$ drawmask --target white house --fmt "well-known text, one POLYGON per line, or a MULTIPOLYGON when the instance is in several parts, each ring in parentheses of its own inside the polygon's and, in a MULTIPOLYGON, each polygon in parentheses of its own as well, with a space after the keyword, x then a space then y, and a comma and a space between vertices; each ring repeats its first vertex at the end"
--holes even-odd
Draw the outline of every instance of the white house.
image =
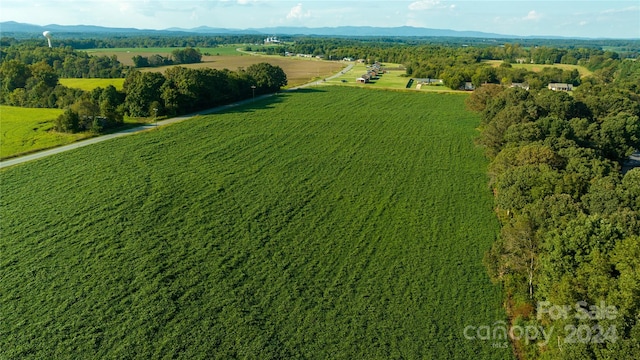
POLYGON ((531 89, 530 88, 528 84, 529 83, 513 83, 509 86, 513 88, 516 87, 518 87, 527 90, 531 89))
POLYGON ((573 90, 573 86, 572 84, 562 83, 552 83, 548 84, 548 90, 559 91, 571 91, 573 90))
POLYGON ((267 37, 264 41, 265 44, 276 44, 281 42, 276 38, 278 37, 267 37))

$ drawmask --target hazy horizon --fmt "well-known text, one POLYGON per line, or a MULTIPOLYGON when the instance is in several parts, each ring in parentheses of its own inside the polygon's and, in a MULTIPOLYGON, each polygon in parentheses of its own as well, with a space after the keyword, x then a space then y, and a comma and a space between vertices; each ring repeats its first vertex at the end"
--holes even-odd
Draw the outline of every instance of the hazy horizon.
POLYGON ((451 1, 431 0, 409 1, 338 1, 334 0, 312 1, 221 0, 203 1, 139 0, 130 1, 120 0, 61 0, 29 2, 14 0, 5 0, 0 6, 0 21, 14 21, 42 26, 51 24, 68 25, 91 25, 109 27, 162 30, 175 27, 189 29, 204 26, 216 28, 243 29, 285 26, 314 28, 348 26, 397 27, 405 26, 462 31, 475 31, 520 36, 552 36, 598 38, 640 38, 640 6, 637 1, 620 0, 614 1, 580 1, 568 0, 556 2, 548 1, 451 1))

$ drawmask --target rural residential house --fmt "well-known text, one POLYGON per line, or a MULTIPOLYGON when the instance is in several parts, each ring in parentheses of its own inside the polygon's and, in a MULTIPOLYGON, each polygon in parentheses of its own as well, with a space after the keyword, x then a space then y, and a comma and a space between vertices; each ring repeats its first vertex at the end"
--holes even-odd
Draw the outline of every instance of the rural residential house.
POLYGON ((363 74, 362 76, 356 79, 356 82, 361 83, 367 83, 369 82, 371 77, 370 76, 369 74, 363 74))
POLYGON ((528 83, 512 83, 510 87, 512 88, 517 87, 527 90, 531 89, 530 88, 528 83))
POLYGON ((573 86, 572 84, 562 83, 552 83, 548 84, 548 90, 559 91, 571 91, 573 90, 573 86))

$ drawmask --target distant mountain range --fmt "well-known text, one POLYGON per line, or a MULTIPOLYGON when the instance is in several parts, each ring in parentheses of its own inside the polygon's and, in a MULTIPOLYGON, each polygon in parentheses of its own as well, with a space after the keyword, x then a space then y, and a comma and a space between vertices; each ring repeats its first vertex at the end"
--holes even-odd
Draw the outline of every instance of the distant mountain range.
MULTIPOLYGON (((0 23, 0 33, 41 33, 46 30, 61 33, 87 33, 136 34, 189 33, 195 34, 248 35, 260 35, 271 36, 294 35, 341 36, 352 36, 373 37, 377 36, 392 37, 455 37, 500 39, 533 38, 527 37, 471 31, 461 31, 412 27, 408 26, 396 27, 349 26, 316 28, 298 27, 276 27, 244 29, 215 28, 204 26, 189 29, 179 28, 170 28, 162 30, 127 28, 116 28, 87 25, 62 25, 52 24, 44 26, 7 21, 0 23)), ((557 37, 545 37, 549 38, 559 38, 557 37)))
POLYGON ((10 21, 5 22, 0 22, 0 32, 5 33, 40 33, 46 30, 54 32, 65 33, 138 33, 143 32, 147 33, 151 31, 157 31, 155 30, 142 30, 134 28, 115 28, 87 25, 62 25, 52 24, 44 26, 21 23, 10 21))
POLYGON ((296 27, 276 27, 249 29, 245 30, 222 29, 202 27, 192 29, 172 28, 166 30, 200 33, 218 33, 222 32, 227 33, 232 32, 246 34, 283 35, 306 35, 329 36, 358 36, 369 37, 374 36, 397 37, 465 37, 488 38, 514 38, 517 36, 471 31, 460 31, 441 29, 420 28, 407 26, 397 27, 344 26, 339 27, 324 27, 318 28, 296 27))

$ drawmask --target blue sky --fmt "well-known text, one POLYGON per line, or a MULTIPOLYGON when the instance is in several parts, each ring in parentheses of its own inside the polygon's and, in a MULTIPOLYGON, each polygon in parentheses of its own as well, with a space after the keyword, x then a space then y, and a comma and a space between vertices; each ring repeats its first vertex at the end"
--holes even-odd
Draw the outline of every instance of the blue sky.
POLYGON ((15 21, 41 25, 52 24, 75 25, 80 24, 116 27, 131 27, 149 29, 163 29, 171 27, 191 28, 201 26, 232 28, 240 29, 279 26, 329 27, 342 26, 375 26, 384 27, 409 26, 443 29, 480 31, 513 35, 546 35, 578 37, 640 38, 640 0, 593 1, 589 0, 540 1, 522 0, 498 1, 416 0, 412 1, 380 0, 357 1, 341 0, 306 1, 302 0, 201 0, 197 1, 185 0, 1 0, 0 5, 0 21, 15 21))

